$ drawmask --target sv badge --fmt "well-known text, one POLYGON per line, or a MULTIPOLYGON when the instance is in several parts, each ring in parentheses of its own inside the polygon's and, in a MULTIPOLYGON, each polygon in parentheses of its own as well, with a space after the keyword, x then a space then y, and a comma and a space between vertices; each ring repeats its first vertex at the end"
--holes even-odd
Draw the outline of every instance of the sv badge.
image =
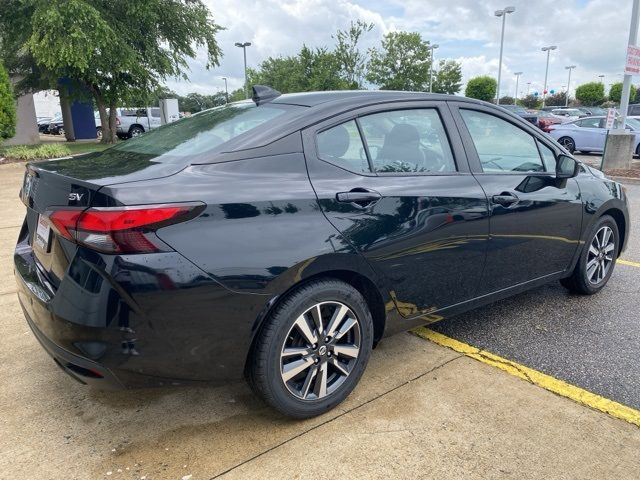
POLYGON ((68 198, 69 201, 80 201, 84 195, 85 194, 77 193, 69 193, 68 198))

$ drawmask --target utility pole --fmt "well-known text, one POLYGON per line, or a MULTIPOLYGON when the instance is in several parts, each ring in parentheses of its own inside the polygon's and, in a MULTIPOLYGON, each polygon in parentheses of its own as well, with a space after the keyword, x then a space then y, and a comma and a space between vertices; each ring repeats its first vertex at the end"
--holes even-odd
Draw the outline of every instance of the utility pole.
POLYGON ((246 49, 247 47, 252 45, 251 42, 237 42, 236 41, 235 46, 243 49, 244 63, 244 85, 246 97, 248 100, 249 96, 249 92, 247 78, 247 64, 246 49))
POLYGON ((501 10, 497 10, 493 13, 497 17, 502 17, 501 41, 500 44, 499 65, 497 86, 496 97, 496 104, 499 105, 500 94, 501 78, 502 62, 503 56, 504 38, 506 19, 507 14, 515 12, 515 7, 509 6, 501 10))
MULTIPOLYGON (((629 103, 630 99, 630 90, 632 79, 632 74, 625 73, 624 77, 620 108, 621 118, 618 129, 623 130, 625 129, 629 103)), ((634 0, 632 10, 630 31, 628 45, 632 46, 637 45, 640 8, 640 0, 634 0)))
POLYGON ((430 46, 431 54, 431 64, 430 68, 429 85, 429 93, 432 93, 432 86, 433 74, 434 54, 434 50, 440 47, 439 46, 438 44, 433 44, 430 46))
POLYGON ((553 45, 551 46, 544 47, 540 50, 547 53, 546 63, 545 76, 543 94, 543 102, 542 107, 545 108, 547 89, 548 74, 549 64, 550 52, 553 50, 557 49, 557 46, 553 45))
POLYGON ((571 78, 572 70, 577 67, 575 66, 577 65, 572 65, 568 66, 565 66, 565 69, 568 70, 568 80, 566 93, 565 98, 565 107, 567 107, 569 102, 569 96, 571 85, 571 78))

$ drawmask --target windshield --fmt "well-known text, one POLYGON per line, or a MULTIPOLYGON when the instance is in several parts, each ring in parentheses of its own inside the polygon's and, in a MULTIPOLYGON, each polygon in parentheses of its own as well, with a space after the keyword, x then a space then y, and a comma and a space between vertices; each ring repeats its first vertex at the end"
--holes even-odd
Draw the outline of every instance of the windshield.
POLYGON ((258 107, 252 102, 240 102, 203 111, 197 114, 160 127, 133 139, 123 142, 108 150, 143 154, 156 157, 152 161, 168 163, 204 153, 244 133, 248 132, 277 118, 281 120, 285 114, 292 115, 305 109, 305 107, 277 104, 266 104, 258 107))

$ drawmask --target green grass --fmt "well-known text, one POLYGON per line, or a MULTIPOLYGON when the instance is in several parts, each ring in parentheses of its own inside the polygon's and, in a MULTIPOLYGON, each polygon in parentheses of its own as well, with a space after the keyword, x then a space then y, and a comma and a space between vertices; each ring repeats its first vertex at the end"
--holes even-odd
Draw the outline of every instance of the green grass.
POLYGON ((109 146, 95 142, 49 142, 38 145, 24 145, 0 147, 0 156, 6 157, 10 159, 24 160, 28 161, 61 157, 104 150, 109 146))

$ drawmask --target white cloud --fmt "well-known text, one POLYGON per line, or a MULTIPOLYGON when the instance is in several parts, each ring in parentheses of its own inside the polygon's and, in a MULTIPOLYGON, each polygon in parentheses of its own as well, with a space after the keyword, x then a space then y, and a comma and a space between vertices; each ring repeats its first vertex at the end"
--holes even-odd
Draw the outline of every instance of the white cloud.
POLYGON ((514 71, 524 72, 520 80, 521 91, 526 91, 526 83, 531 81, 531 90, 542 91, 546 58, 540 47, 547 45, 557 45, 558 49, 551 54, 549 70, 549 88, 560 90, 567 80, 566 65, 577 64, 572 77, 572 90, 579 83, 598 80, 598 75, 604 74, 606 84, 620 80, 628 34, 631 1, 591 0, 493 0, 480 2, 476 0, 300 0, 249 0, 240 3, 232 0, 206 0, 217 23, 227 28, 217 36, 225 55, 219 67, 206 71, 204 54, 190 62, 192 83, 171 81, 168 85, 180 93, 195 91, 205 93, 224 89, 223 76, 228 76, 230 90, 241 87, 243 80, 242 51, 234 46, 235 41, 250 41, 253 45, 247 49, 248 65, 253 66, 270 56, 295 54, 304 43, 311 47, 333 45, 332 35, 338 28, 345 29, 351 20, 361 19, 375 23, 375 28, 364 40, 364 48, 377 45, 385 32, 392 30, 419 31, 424 38, 440 44, 437 58, 455 58, 463 63, 463 80, 479 74, 497 75, 501 21, 492 13, 508 4, 516 6, 516 12, 507 17, 503 71, 502 92, 513 94, 515 87, 514 71))

